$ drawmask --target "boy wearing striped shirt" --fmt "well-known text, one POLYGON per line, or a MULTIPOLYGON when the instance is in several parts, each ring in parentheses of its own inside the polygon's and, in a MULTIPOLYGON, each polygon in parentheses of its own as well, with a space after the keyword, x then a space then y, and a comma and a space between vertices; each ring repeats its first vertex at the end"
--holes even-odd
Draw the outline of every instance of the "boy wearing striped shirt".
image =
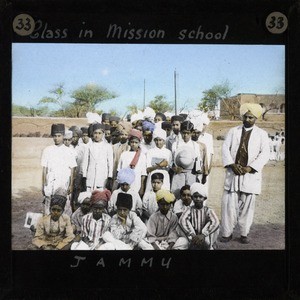
POLYGON ((179 224, 185 235, 185 237, 181 237, 181 244, 184 244, 184 249, 199 250, 214 250, 215 245, 219 232, 219 222, 218 218, 213 210, 206 206, 203 206, 203 202, 207 199, 207 192, 205 187, 200 183, 192 183, 190 190, 194 203, 191 207, 187 207, 182 214, 179 220, 179 224))
POLYGON ((102 237, 104 233, 107 229, 111 218, 108 214, 105 213, 105 209, 107 208, 107 203, 110 199, 111 195, 110 191, 106 189, 102 191, 97 190, 93 191, 91 198, 91 211, 93 212, 87 214, 83 216, 82 221, 82 239, 90 248, 90 250, 97 250, 100 245, 104 243, 102 237))

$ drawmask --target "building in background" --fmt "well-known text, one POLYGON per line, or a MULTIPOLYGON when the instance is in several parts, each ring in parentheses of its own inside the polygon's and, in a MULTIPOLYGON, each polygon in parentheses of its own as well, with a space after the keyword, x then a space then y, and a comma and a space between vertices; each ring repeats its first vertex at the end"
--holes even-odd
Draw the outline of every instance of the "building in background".
POLYGON ((240 93, 236 95, 226 99, 220 101, 220 115, 221 119, 228 119, 235 120, 239 118, 239 109, 241 104, 246 103, 257 103, 262 105, 264 112, 261 118, 265 120, 280 121, 278 120, 284 119, 285 109, 285 94, 248 94, 240 93))

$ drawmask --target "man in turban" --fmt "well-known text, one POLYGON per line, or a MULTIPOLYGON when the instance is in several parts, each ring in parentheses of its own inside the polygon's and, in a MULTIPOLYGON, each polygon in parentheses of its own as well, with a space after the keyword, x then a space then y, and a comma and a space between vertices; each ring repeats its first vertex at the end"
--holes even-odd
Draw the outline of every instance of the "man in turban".
POLYGON ((70 244, 74 238, 73 230, 69 215, 63 214, 65 207, 67 199, 64 195, 52 195, 50 203, 50 213, 40 218, 37 223, 35 235, 32 242, 35 246, 42 250, 67 250, 70 248, 70 244))
POLYGON ((155 147, 155 144, 153 140, 153 132, 155 128, 155 124, 149 121, 144 120, 143 123, 142 128, 142 132, 143 138, 140 144, 142 151, 145 155, 147 154, 148 150, 155 147))
POLYGON ((131 123, 123 121, 121 121, 117 126, 116 131, 119 135, 119 142, 113 145, 113 156, 114 160, 113 171, 113 180, 114 182, 113 187, 113 191, 117 189, 117 183, 116 179, 117 175, 117 170, 121 154, 126 151, 127 151, 131 148, 130 147, 128 143, 128 137, 132 127, 131 123))
POLYGON ((172 147, 173 143, 183 140, 180 134, 181 123, 183 122, 183 118, 181 116, 175 115, 171 117, 171 121, 172 131, 171 133, 166 140, 166 148, 172 151, 172 147))
POLYGON ((226 169, 225 181, 221 209, 221 228, 222 236, 220 242, 227 242, 231 240, 233 231, 236 224, 238 223, 241 235, 240 242, 244 244, 249 243, 248 235, 253 221, 256 195, 261 193, 262 172, 263 166, 269 161, 270 152, 267 132, 257 127, 255 123, 262 113, 262 108, 259 104, 251 103, 246 103, 240 106, 240 113, 244 124, 233 128, 228 133, 222 147, 222 154, 223 164, 226 169))

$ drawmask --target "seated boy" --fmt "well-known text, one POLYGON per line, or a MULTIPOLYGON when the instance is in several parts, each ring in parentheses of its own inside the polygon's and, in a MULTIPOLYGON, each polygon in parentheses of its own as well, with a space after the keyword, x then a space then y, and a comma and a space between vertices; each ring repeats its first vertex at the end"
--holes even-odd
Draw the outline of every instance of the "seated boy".
POLYGON ((89 192, 81 192, 78 197, 77 202, 78 200, 79 208, 72 214, 71 218, 71 222, 75 227, 75 231, 76 235, 79 235, 81 233, 82 221, 83 216, 90 212, 90 203, 91 193, 89 192))
POLYGON ((88 245, 90 250, 97 250, 101 244, 105 243, 102 238, 104 233, 107 229, 111 218, 109 215, 104 212, 107 207, 107 203, 111 196, 111 192, 107 189, 102 191, 96 190, 92 192, 91 201, 91 212, 82 217, 82 241, 88 245))
POLYGON ((137 215, 137 214, 131 211, 132 205, 132 195, 124 193, 118 193, 116 204, 117 208, 117 213, 112 217, 108 227, 108 231, 103 234, 103 240, 107 243, 101 246, 100 246, 99 250, 132 250, 138 248, 138 247, 144 250, 153 249, 147 242, 143 240, 145 237, 147 232, 147 228, 146 226, 137 215))
POLYGON ((191 207, 187 207, 182 214, 179 220, 179 224, 181 228, 185 234, 185 237, 179 237, 182 246, 186 249, 199 250, 214 250, 215 245, 219 232, 219 222, 218 218, 213 210, 206 206, 203 206, 203 202, 207 199, 207 189, 203 184, 199 183, 193 183, 191 186, 191 193, 194 203, 191 207))
POLYGON ((132 207, 131 211, 135 212, 138 216, 142 216, 142 201, 138 192, 132 189, 131 188, 131 184, 134 182, 135 178, 135 173, 133 169, 129 168, 124 168, 119 171, 117 175, 117 181, 120 185, 120 186, 117 190, 113 191, 111 198, 108 205, 108 211, 111 216, 112 216, 117 212, 117 208, 116 203, 118 194, 121 193, 127 193, 131 195, 133 203, 132 202, 132 207))
POLYGON ((73 230, 69 215, 63 214, 66 203, 67 200, 65 196, 59 195, 53 195, 50 201, 50 214, 41 217, 37 223, 35 235, 32 241, 33 245, 37 247, 42 250, 68 250, 74 238, 73 230))
POLYGON ((147 230, 148 228, 147 236, 148 240, 151 244, 155 250, 166 250, 177 249, 177 245, 176 243, 178 236, 176 230, 178 223, 178 219, 176 215, 170 210, 171 206, 175 199, 175 197, 172 193, 167 190, 159 190, 156 195, 156 199, 160 210, 151 215, 147 223, 147 230))
POLYGON ((160 190, 161 190, 163 183, 164 177, 165 176, 161 173, 158 172, 151 175, 151 180, 152 190, 146 192, 144 196, 143 195, 142 208, 143 212, 142 213, 142 220, 146 223, 150 216, 158 210, 158 207, 156 197, 156 193, 160 190))
POLYGON ((174 205, 173 212, 177 215, 178 219, 181 217, 182 213, 185 209, 186 208, 192 205, 193 203, 191 196, 190 187, 189 185, 184 185, 180 190, 180 199, 177 200, 174 205))

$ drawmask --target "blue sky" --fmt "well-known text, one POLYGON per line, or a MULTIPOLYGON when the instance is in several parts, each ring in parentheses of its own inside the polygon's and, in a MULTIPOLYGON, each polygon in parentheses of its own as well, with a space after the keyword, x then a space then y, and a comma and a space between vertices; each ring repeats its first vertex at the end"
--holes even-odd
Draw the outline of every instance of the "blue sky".
POLYGON ((126 110, 126 106, 135 104, 142 108, 144 93, 144 79, 146 83, 146 105, 157 95, 166 95, 167 101, 174 102, 174 69, 177 73, 177 92, 178 108, 192 109, 196 107, 203 95, 203 91, 227 80, 232 88, 232 95, 239 93, 253 93, 260 94, 285 93, 285 46, 261 45, 189 45, 111 44, 23 44, 14 43, 12 50, 13 67, 12 90, 12 102, 19 105, 30 106, 36 106, 39 100, 45 96, 50 96, 49 91, 59 83, 64 83, 67 92, 66 101, 72 101, 69 95, 75 89, 89 83, 99 84, 118 94, 117 98, 103 102, 97 108, 106 111, 116 109, 119 114, 123 115, 126 110))

